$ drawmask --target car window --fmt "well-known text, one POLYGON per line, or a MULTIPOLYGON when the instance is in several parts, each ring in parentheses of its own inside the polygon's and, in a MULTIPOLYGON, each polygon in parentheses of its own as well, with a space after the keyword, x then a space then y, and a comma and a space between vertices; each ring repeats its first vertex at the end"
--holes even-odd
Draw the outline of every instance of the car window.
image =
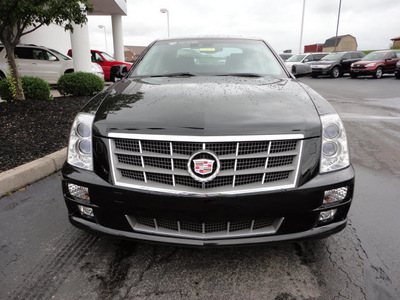
POLYGON ((362 60, 365 61, 378 61, 384 59, 385 56, 387 52, 372 52, 365 56, 364 56, 362 60))
POLYGON ((355 59, 360 58, 359 53, 350 53, 352 59, 355 59))
POLYGON ((110 55, 104 52, 101 52, 101 54, 106 61, 115 61, 115 59, 110 55))
POLYGON ((314 55, 315 61, 319 61, 320 60, 325 56, 327 55, 325 54, 316 54, 314 55))
POLYGON ((396 57, 399 58, 400 58, 400 52, 394 52, 396 53, 396 57))
POLYGON ((322 61, 333 61, 341 59, 343 55, 343 53, 332 53, 330 54, 329 54, 325 56, 320 60, 322 61))
POLYGON ((58 60, 56 56, 49 52, 44 50, 46 60, 54 60, 52 61, 58 60))
POLYGON ((100 61, 104 61, 102 57, 96 52, 92 52, 92 61, 96 61, 96 62, 100 61))
POLYGON ((297 55, 294 55, 287 60, 287 62, 299 62, 303 60, 303 58, 307 55, 301 54, 297 55))
POLYGON ((32 48, 24 47, 16 47, 15 50, 15 56, 20 59, 33 59, 33 53, 32 48))
POLYGON ((229 75, 249 73, 261 76, 266 76, 287 77, 287 75, 273 54, 264 42, 259 40, 249 40, 227 39, 220 40, 206 39, 188 39, 186 40, 176 40, 158 41, 152 46, 132 74, 134 76, 162 76, 167 74, 188 73, 195 75, 229 75))
POLYGON ((390 54, 385 58, 388 59, 392 59, 396 58, 396 55, 393 51, 392 53, 388 53, 390 54))
POLYGON ((32 50, 33 54, 33 59, 40 60, 48 60, 48 57, 46 55, 45 51, 44 51, 40 49, 34 49, 32 50))
MULTIPOLYGON (((56 50, 52 49, 50 49, 52 52, 56 54, 60 57, 65 60, 71 60, 71 57, 68 56, 63 54, 56 50)), ((72 56, 72 51, 71 54, 72 56)))
POLYGON ((314 61, 315 59, 313 55, 309 55, 304 59, 308 59, 308 61, 314 61))
POLYGON ((346 53, 342 58, 343 59, 350 59, 351 57, 350 53, 346 53))

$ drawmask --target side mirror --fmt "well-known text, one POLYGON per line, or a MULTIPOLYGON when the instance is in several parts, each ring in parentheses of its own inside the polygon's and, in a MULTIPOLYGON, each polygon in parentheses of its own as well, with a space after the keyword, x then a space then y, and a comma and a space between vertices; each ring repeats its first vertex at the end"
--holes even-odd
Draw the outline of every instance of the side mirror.
POLYGON ((304 62, 309 62, 309 59, 306 58, 305 60, 304 58, 304 62))
POLYGON ((110 77, 111 81, 115 82, 120 80, 127 75, 128 72, 127 67, 126 65, 115 65, 111 67, 110 72, 110 77))
POLYGON ((103 63, 105 61, 100 57, 98 58, 97 59, 98 64, 99 63, 103 63))
POLYGON ((49 59, 49 61, 57 61, 57 58, 54 56, 50 56, 49 59))

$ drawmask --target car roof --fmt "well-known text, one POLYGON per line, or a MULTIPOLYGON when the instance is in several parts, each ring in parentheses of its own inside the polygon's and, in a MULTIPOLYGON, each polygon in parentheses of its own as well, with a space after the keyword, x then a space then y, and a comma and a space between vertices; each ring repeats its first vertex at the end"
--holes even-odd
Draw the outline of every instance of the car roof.
POLYGON ((165 38, 160 38, 155 40, 158 41, 170 41, 168 40, 174 41, 179 40, 198 39, 217 39, 215 40, 221 39, 219 40, 228 39, 232 39, 251 40, 263 40, 262 38, 254 37, 235 36, 233 35, 195 35, 193 36, 171 37, 165 38))

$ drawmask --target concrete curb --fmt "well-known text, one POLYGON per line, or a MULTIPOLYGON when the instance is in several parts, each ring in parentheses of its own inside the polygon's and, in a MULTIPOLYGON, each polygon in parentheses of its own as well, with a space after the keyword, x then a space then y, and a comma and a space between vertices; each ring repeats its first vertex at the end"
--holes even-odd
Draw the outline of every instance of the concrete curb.
POLYGON ((17 167, 13 169, 0 173, 0 196, 6 195, 7 193, 15 191, 25 186, 41 179, 60 170, 63 164, 66 159, 67 152, 67 148, 58 151, 44 157, 36 160, 17 167))

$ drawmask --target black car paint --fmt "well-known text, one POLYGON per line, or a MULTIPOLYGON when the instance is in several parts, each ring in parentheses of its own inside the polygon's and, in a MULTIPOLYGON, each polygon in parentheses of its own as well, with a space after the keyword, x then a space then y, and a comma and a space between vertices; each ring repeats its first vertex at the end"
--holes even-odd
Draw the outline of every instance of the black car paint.
POLYGON ((335 60, 329 61, 320 60, 319 62, 314 64, 321 65, 326 65, 326 66, 330 65, 329 67, 324 69, 320 69, 312 68, 312 77, 317 77, 321 75, 331 75, 332 71, 334 68, 338 68, 341 76, 345 73, 349 73, 350 72, 351 64, 360 60, 362 58, 351 58, 343 59, 343 57, 348 53, 352 53, 350 52, 344 52, 339 59, 335 60))
POLYGON ((319 175, 321 125, 319 115, 335 113, 331 105, 312 89, 300 83, 288 74, 288 78, 268 78, 212 77, 204 76, 169 78, 131 78, 127 77, 92 99, 81 111, 95 114, 93 129, 94 171, 83 170, 65 163, 62 170, 62 185, 71 223, 80 228, 124 238, 194 246, 215 246, 275 242, 327 236, 343 229, 347 221, 347 214, 353 197, 354 171, 351 166, 339 171, 319 175), (208 197, 206 193, 201 197, 181 196, 117 187, 113 184, 110 166, 108 135, 112 132, 127 133, 205 136, 283 134, 302 133, 305 137, 297 187, 293 189, 222 197, 208 197), (134 232, 124 216, 134 214, 157 218, 189 219, 201 222, 227 220, 238 220, 264 216, 285 218, 279 231, 271 236, 204 240, 168 237, 134 232), (91 200, 90 206, 94 209, 95 215, 93 219, 82 217, 76 207, 81 201, 68 193, 67 182, 89 187, 91 200), (350 188, 345 199, 334 205, 322 206, 323 191, 346 186, 350 188), (338 212, 334 220, 322 224, 318 222, 319 211, 329 208, 337 208, 338 212))

